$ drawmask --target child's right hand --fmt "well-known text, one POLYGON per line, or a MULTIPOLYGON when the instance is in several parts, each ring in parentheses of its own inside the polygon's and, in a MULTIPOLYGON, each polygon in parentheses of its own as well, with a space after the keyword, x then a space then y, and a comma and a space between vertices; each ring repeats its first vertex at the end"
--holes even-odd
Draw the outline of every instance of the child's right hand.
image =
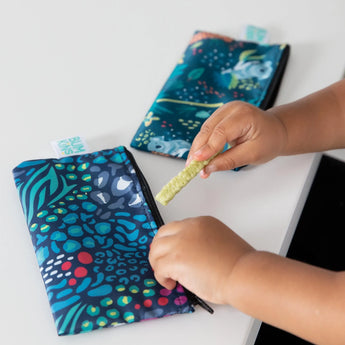
POLYGON ((287 133, 284 125, 279 118, 272 114, 268 111, 264 111, 250 104, 239 101, 234 101, 226 104, 218 109, 206 120, 197 136, 194 139, 186 164, 188 165, 191 160, 195 160, 199 161, 207 159, 221 150, 227 142, 232 148, 214 158, 209 165, 204 168, 200 175, 206 179, 212 172, 232 169, 249 164, 259 164, 271 160, 281 153, 287 141, 287 133))

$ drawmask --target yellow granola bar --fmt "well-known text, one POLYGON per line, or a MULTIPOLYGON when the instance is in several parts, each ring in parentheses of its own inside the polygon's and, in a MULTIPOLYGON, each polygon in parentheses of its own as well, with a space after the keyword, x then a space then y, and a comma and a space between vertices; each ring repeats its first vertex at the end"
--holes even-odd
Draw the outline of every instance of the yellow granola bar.
POLYGON ((166 206, 183 187, 184 187, 210 162, 217 154, 206 160, 202 161, 193 161, 166 184, 156 196, 155 199, 163 205, 166 206))

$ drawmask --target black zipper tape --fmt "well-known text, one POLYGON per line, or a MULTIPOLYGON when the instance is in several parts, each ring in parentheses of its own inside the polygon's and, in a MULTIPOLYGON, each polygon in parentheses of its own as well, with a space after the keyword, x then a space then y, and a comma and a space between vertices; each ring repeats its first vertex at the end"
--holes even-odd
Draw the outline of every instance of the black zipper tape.
POLYGON ((281 57, 276 70, 267 91, 265 96, 259 107, 264 110, 266 110, 272 107, 273 106, 277 96, 284 73, 286 68, 290 53, 290 46, 286 45, 283 49, 281 57))
POLYGON ((126 154, 129 158, 136 172, 136 174, 139 180, 143 193, 151 211, 154 219, 158 227, 158 228, 165 224, 164 223, 157 206, 154 200, 151 190, 147 181, 135 160, 133 154, 124 147, 125 152, 126 154))
MULTIPOLYGON (((157 206, 150 188, 148 183, 144 175, 136 162, 135 158, 134 158, 133 154, 124 147, 125 152, 127 156, 130 160, 135 170, 141 186, 142 190, 149 207, 151 209, 152 215, 159 229, 164 223, 157 206)), ((196 295, 184 287, 183 288, 185 291, 187 297, 193 306, 198 305, 213 315, 214 310, 204 301, 196 295)))

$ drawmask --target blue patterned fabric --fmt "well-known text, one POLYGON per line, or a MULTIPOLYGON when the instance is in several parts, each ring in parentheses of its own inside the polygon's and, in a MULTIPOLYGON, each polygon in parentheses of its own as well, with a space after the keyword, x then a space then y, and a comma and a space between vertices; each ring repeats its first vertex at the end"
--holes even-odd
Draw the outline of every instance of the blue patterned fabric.
POLYGON ((131 154, 123 146, 114 149, 58 159, 35 160, 23 162, 13 170, 15 181, 26 220, 59 335, 72 334, 179 313, 187 313, 194 310, 181 285, 171 291, 160 286, 156 281, 148 261, 149 246, 157 230, 158 211, 151 202, 149 189, 131 154))
POLYGON ((280 83, 288 57, 289 45, 261 45, 253 42, 237 41, 229 37, 211 33, 197 31, 194 35, 186 50, 144 118, 131 142, 131 146, 141 150, 179 158, 187 158, 192 141, 200 129, 204 121, 220 106, 230 101, 239 100, 248 102, 259 107, 266 108, 272 105, 280 83))

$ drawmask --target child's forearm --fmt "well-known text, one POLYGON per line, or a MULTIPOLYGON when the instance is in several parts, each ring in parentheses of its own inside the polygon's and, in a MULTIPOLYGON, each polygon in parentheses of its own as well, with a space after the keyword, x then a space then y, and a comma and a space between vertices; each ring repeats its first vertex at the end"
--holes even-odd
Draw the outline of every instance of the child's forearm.
POLYGON ((229 304, 250 315, 263 321, 290 332, 317 344, 338 345, 345 343, 345 278, 343 273, 332 272, 273 254, 265 252, 252 252, 238 261, 231 275, 229 283, 229 304))
POLYGON ((286 155, 327 150, 345 147, 345 81, 343 80, 303 98, 295 102, 273 108, 267 111, 278 117, 282 122, 286 129, 287 135, 287 143, 281 155, 286 155))

